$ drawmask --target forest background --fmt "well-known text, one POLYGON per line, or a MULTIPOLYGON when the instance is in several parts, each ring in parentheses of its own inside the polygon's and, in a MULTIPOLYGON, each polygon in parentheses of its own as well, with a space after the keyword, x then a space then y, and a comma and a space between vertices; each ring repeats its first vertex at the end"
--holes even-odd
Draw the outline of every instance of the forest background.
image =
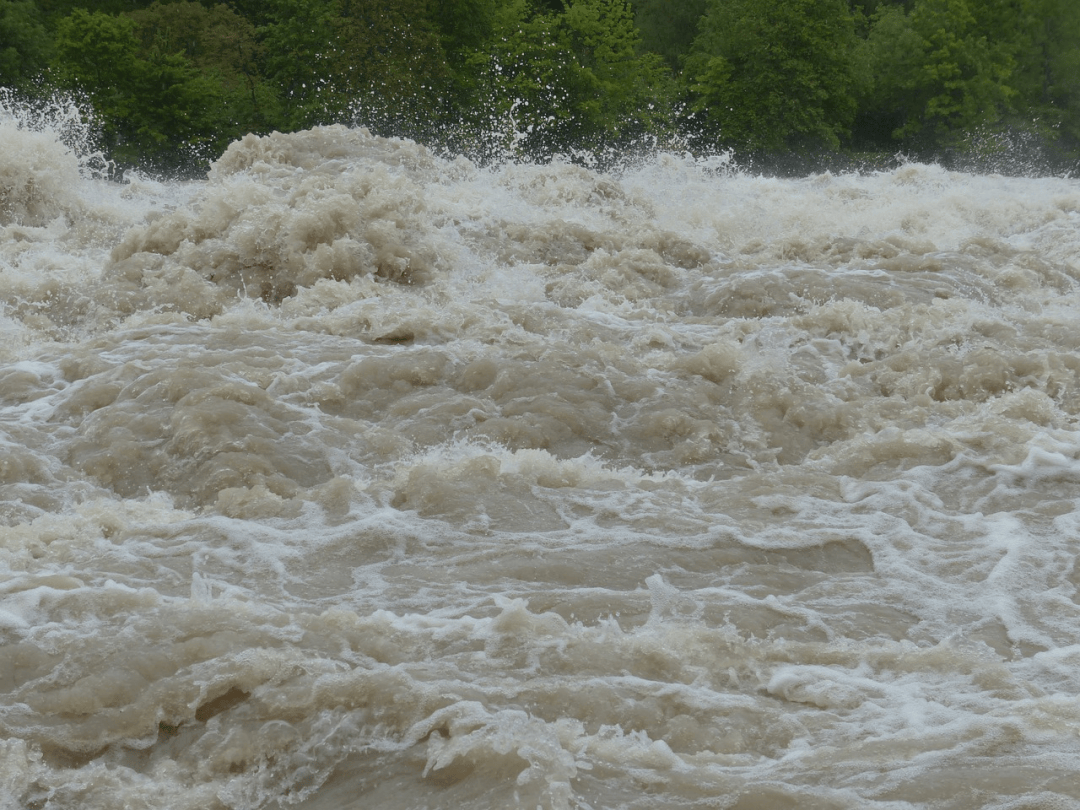
POLYGON ((92 109, 101 148, 121 165, 179 174, 200 172, 233 140, 249 132, 290 131, 333 122, 366 125, 375 133, 408 137, 479 160, 506 156, 542 160, 557 153, 592 162, 638 149, 733 153, 739 162, 799 171, 809 165, 873 165, 898 154, 955 163, 982 161, 1001 171, 1038 163, 1041 170, 1072 171, 1080 162, 1080 3, 1075 0, 225 0, 98 0, 0 0, 0 81, 10 104, 74 97, 82 110, 92 109))

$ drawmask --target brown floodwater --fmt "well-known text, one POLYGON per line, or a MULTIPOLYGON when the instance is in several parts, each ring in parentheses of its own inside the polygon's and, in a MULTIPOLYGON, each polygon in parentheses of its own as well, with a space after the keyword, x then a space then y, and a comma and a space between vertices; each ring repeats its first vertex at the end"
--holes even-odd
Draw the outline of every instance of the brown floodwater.
POLYGON ((341 126, 239 141, 197 182, 100 179, 46 127, 31 128, 0 111, 0 809, 547 808, 853 808, 1080 808, 1080 180, 955 174, 934 165, 907 164, 892 171, 774 180, 724 162, 663 153, 602 173, 566 162, 477 164, 341 126))

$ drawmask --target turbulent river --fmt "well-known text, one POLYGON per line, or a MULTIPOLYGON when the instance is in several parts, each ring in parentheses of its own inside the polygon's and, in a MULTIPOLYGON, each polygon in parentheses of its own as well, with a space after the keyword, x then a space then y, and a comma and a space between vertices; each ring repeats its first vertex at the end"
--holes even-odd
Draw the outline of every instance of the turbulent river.
POLYGON ((757 176, 714 161, 664 153, 603 172, 564 162, 483 166, 339 126, 235 142, 200 182, 98 178, 49 130, 0 116, 0 807, 4 810, 150 808, 633 808, 1080 808, 1080 181, 951 173, 935 165, 787 180, 757 176))

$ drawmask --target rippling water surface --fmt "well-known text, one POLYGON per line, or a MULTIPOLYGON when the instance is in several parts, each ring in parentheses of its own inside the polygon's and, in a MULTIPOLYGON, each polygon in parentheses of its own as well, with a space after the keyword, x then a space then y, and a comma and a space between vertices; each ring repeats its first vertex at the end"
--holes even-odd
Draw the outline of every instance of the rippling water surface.
POLYGON ((199 183, 95 180, 49 130, 29 131, 8 115, 0 134, 0 808, 902 808, 1080 808, 1080 182, 967 175, 915 163, 890 172, 780 180, 745 174, 720 163, 662 154, 606 174, 566 163, 482 167, 358 129, 330 128, 236 142, 199 183))

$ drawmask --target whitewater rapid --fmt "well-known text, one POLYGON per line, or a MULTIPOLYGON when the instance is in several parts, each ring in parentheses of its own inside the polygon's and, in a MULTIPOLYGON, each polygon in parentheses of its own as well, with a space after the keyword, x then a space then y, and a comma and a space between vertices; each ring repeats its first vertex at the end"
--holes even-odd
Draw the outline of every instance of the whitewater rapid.
POLYGON ((1080 181, 951 173, 935 165, 785 180, 745 173, 725 161, 662 153, 603 173, 566 162, 479 165, 355 128, 333 127, 235 142, 200 182, 102 179, 49 129, 0 115, 0 808, 462 808, 1080 808, 1080 181))

